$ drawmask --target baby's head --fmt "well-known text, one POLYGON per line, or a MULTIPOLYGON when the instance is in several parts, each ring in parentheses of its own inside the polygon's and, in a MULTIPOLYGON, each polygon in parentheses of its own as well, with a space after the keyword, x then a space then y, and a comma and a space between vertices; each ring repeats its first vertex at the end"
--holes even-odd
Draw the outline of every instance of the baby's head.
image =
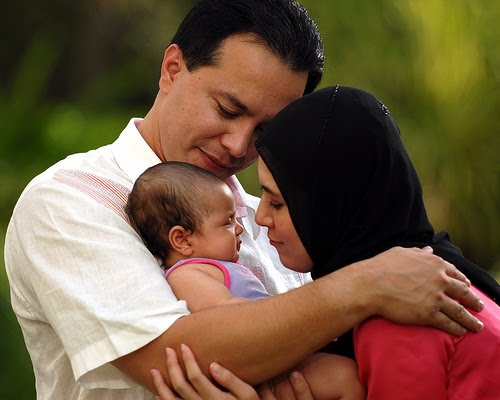
MULTIPOLYGON (((165 261, 169 258, 172 252, 179 251, 186 257, 213 257, 226 255, 217 253, 211 254, 198 254, 197 249, 202 247, 200 238, 211 240, 219 239, 223 237, 237 243, 229 250, 230 254, 223 258, 237 258, 233 253, 238 250, 240 241, 238 237, 242 230, 241 226, 235 221, 235 206, 233 197, 230 189, 226 183, 210 172, 191 164, 179 162, 163 162, 148 169, 137 179, 129 196, 126 211, 132 225, 138 232, 153 255, 165 261), (227 231, 231 231, 227 226, 230 222, 233 226, 232 235, 216 232, 212 235, 208 235, 207 229, 212 231, 214 224, 210 221, 216 217, 221 220, 219 225, 225 226, 227 231), (189 237, 189 252, 184 255, 185 248, 179 249, 180 234, 183 239, 189 237), (172 232, 174 227, 176 234, 172 232)), ((218 242, 217 250, 221 247, 218 242)))

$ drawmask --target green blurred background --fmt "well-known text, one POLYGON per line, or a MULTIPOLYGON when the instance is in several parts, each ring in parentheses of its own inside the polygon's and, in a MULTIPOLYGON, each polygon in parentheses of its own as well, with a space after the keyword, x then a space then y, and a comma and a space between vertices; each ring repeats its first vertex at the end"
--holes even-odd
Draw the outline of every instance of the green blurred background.
MULTIPOLYGON (((498 276, 500 265, 500 165, 499 156, 500 100, 498 95, 500 72, 499 2, 488 0, 363 0, 353 1, 301 0, 322 31, 327 61, 322 86, 339 83, 363 88, 376 94, 388 107, 400 126, 405 143, 420 175, 431 220, 437 230, 446 228, 467 256, 498 276)), ((46 0, 41 2, 19 0, 3 3, 0 21, 4 33, 0 37, 0 186, 0 239, 1 243, 0 298, 0 399, 35 399, 31 365, 16 320, 10 308, 8 286, 3 265, 3 246, 6 227, 15 202, 23 188, 32 177, 69 153, 85 151, 113 141, 131 116, 143 116, 151 105, 156 93, 162 54, 179 22, 193 2, 186 0, 46 0)), ((249 191, 257 193, 255 171, 253 167, 240 175, 249 191)))

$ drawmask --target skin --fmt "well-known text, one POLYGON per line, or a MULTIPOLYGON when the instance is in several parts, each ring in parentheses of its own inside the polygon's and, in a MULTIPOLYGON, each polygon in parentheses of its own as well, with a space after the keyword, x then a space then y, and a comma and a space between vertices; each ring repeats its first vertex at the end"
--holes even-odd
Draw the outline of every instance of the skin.
POLYGON ((209 217, 204 221, 200 230, 191 235, 192 253, 190 257, 204 256, 209 258, 220 259, 235 262, 238 260, 241 241, 239 237, 243 231, 243 226, 236 221, 236 205, 231 190, 226 185, 222 185, 221 190, 216 190, 210 194, 209 209, 209 217))
MULTIPOLYGON (((226 184, 222 183, 210 190, 210 197, 206 205, 208 216, 195 232, 189 231, 180 226, 173 226, 169 233, 169 241, 171 248, 165 264, 169 268, 179 261, 199 257, 234 262, 238 261, 241 241, 240 236, 244 229, 236 220, 236 205, 231 191, 226 184)), ((176 297, 187 301, 188 307, 191 312, 197 312, 204 309, 224 304, 238 303, 247 299, 235 297, 225 285, 225 278, 222 271, 210 264, 198 263, 172 270, 167 279, 176 297), (192 291, 196 286, 196 294, 192 291)))
POLYGON ((178 225, 171 228, 169 232, 169 240, 172 250, 165 261, 165 265, 169 267, 181 260, 188 258, 204 257, 229 261, 234 262, 238 261, 241 242, 240 236, 243 231, 243 227, 236 219, 236 207, 233 195, 229 187, 221 181, 221 184, 211 190, 210 197, 206 205, 208 216, 203 222, 200 227, 193 232, 178 225))
MULTIPOLYGON (((114 365, 140 384, 154 392, 154 384, 149 370, 157 368, 169 383, 164 357, 167 346, 179 352, 183 342, 196 353, 202 373, 209 374, 209 364, 216 361, 250 384, 258 384, 288 369, 362 320, 376 314, 401 323, 428 324, 458 335, 465 333, 464 326, 474 331, 481 330, 481 324, 459 302, 475 310, 482 308, 478 298, 468 289, 465 277, 450 264, 422 250, 394 248, 371 259, 354 264, 305 286, 281 295, 262 300, 211 308, 179 319, 156 339, 138 350, 113 361, 114 365)), ((218 64, 188 72, 180 50, 175 44, 166 49, 162 65, 158 94, 152 108, 138 129, 161 160, 173 160, 190 162, 210 170, 223 178, 233 174, 251 163, 256 155, 252 142, 260 128, 288 103, 303 93, 307 73, 292 72, 262 44, 251 42, 249 35, 235 35, 223 42, 218 64)))
MULTIPOLYGON (((179 226, 172 227, 169 233, 170 245, 169 259, 174 261, 164 263, 168 267, 183 259, 198 257, 237 262, 239 254, 240 235, 244 229, 235 219, 236 204, 228 186, 222 183, 210 187, 210 196, 202 207, 206 210, 206 216, 201 225, 194 233, 179 226)), ((276 239, 270 241, 278 250, 283 264, 288 268, 292 262, 303 272, 310 271, 313 263, 302 244, 293 224, 286 204, 272 176, 263 162, 259 158, 259 176, 264 193, 257 212, 256 221, 268 227, 268 236, 276 239)), ((234 297, 233 293, 226 287, 224 274, 218 267, 201 262, 170 270, 167 280, 176 297, 186 301, 189 309, 193 313, 212 307, 249 301, 245 298, 234 297)), ((356 364, 350 359, 331 354, 315 353, 294 368, 301 370, 310 387, 315 399, 344 400, 357 400, 365 398, 364 391, 357 378, 356 364)), ((295 399, 293 386, 289 379, 289 371, 281 376, 274 378, 274 394, 280 399, 295 399)), ((157 389, 161 393, 166 393, 163 387, 158 385, 159 378, 155 371, 153 375, 157 389)), ((190 397, 194 390, 180 390, 190 397)), ((170 348, 167 352, 167 357, 173 352, 170 348)))
MULTIPOLYGON (((177 354, 173 349, 166 348, 167 367, 176 392, 183 397, 178 397, 165 383, 159 370, 152 370, 151 373, 159 395, 156 399, 169 400, 198 400, 202 399, 207 400, 275 400, 284 398, 276 395, 268 384, 260 385, 256 390, 251 386, 241 380, 228 370, 216 363, 210 364, 210 371, 212 379, 230 392, 223 391, 213 385, 200 369, 192 352, 189 347, 181 345, 181 358, 186 370, 187 380, 182 371, 177 354)), ((293 372, 290 378, 290 382, 295 400, 314 400, 307 383, 299 372, 293 372)))
POLYGON ((203 67, 191 72, 187 70, 181 51, 177 45, 171 45, 166 49, 161 69, 160 89, 153 107, 139 127, 142 136, 162 161, 171 160, 188 162, 209 170, 224 180, 249 165, 258 157, 254 145, 256 135, 285 106, 303 94, 307 78, 307 72, 293 72, 278 59, 263 45, 255 42, 255 35, 232 35, 221 44, 221 54, 217 66, 203 67), (276 81, 277 75, 282 80, 276 81))
POLYGON ((280 191, 271 173, 263 161, 259 158, 258 167, 259 180, 262 190, 262 194, 260 203, 256 213, 255 219, 258 224, 268 228, 268 237, 271 245, 277 249, 282 264, 289 268, 299 272, 308 272, 311 270, 313 263, 301 241, 296 231, 291 219, 288 208, 280 191))

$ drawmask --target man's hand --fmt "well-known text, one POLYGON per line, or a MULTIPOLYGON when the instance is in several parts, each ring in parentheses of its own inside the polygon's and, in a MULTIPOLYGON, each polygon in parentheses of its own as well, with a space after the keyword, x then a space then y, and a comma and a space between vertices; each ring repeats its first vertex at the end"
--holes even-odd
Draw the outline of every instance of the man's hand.
POLYGON ((371 287, 367 286, 367 290, 373 290, 374 308, 373 313, 396 322, 409 324, 430 325, 458 336, 466 333, 466 329, 476 332, 480 331, 484 325, 480 321, 467 311, 465 306, 479 312, 485 306, 476 295, 469 289, 470 281, 455 267, 441 258, 432 254, 432 249, 428 247, 423 249, 395 247, 368 260, 348 267, 360 268, 359 274, 363 274, 363 268, 366 277, 371 281, 371 287))

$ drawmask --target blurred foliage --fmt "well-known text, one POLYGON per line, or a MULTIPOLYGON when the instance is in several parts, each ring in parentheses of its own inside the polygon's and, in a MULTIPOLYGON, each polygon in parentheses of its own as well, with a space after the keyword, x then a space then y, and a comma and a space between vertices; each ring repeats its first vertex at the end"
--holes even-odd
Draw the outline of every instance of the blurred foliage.
MULTIPOLYGON (((489 270, 496 271, 500 268, 499 238, 500 234, 499 89, 500 67, 499 31, 500 3, 487 0, 365 0, 337 2, 322 0, 301 0, 321 30, 325 44, 326 64, 322 86, 338 83, 360 87, 372 92, 388 106, 401 129, 404 141, 419 173, 430 218, 437 230, 446 229, 468 257, 489 270)), ((24 187, 32 177, 68 154, 94 148, 113 141, 131 116, 144 116, 155 97, 162 54, 178 24, 192 2, 187 0, 75 0, 48 0, 43 2, 21 1, 3 3, 0 22, 6 34, 0 35, 0 123, 2 127, 0 142, 0 239, 3 245, 5 230, 15 202, 24 187)), ((2 328, 0 346, 0 399, 34 399, 34 384, 30 362, 15 318, 10 308, 8 286, 4 270, 2 245, 0 276, 0 315, 2 328)), ((248 189, 258 194, 254 167, 239 175, 248 189)))

